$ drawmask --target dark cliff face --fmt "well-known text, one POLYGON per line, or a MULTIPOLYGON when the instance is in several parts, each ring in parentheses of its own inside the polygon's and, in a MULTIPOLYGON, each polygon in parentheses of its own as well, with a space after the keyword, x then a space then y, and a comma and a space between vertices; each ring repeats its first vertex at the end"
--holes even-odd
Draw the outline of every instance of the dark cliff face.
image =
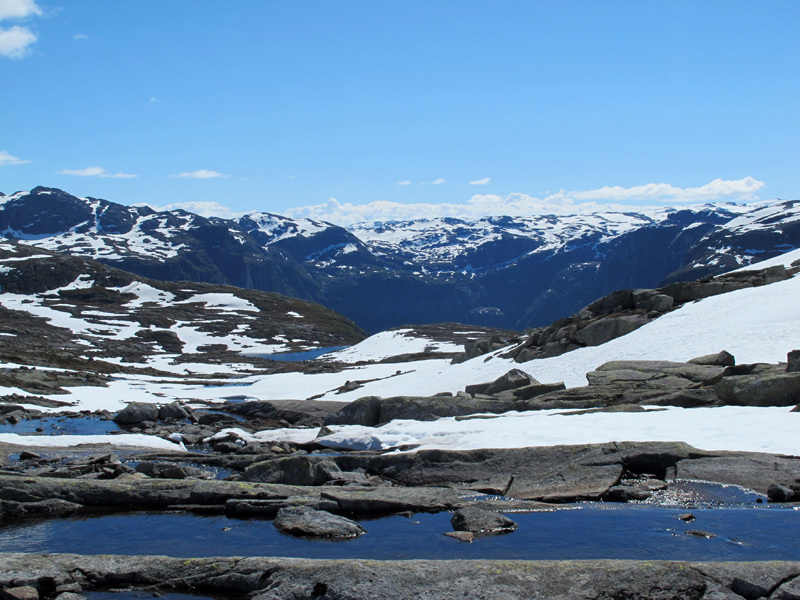
POLYGON ((367 229, 375 235, 393 234, 390 241, 369 241, 362 227, 351 230, 322 222, 297 220, 277 215, 255 214, 235 220, 202 217, 183 211, 158 212, 146 206, 127 207, 106 200, 77 198, 61 190, 43 187, 6 197, 0 205, 0 231, 36 246, 96 259, 122 269, 158 280, 206 282, 273 292, 320 303, 342 313, 371 332, 401 325, 452 321, 485 326, 521 329, 541 325, 575 312, 614 289, 647 287, 714 274, 800 247, 800 202, 790 202, 733 213, 722 207, 671 211, 659 220, 633 213, 622 216, 632 225, 617 230, 602 217, 583 227, 579 218, 539 217, 526 223, 511 217, 490 217, 474 222, 451 218, 439 220, 417 238, 403 237, 403 223, 378 223, 367 229), (560 237, 557 243, 545 238, 555 232, 560 237))

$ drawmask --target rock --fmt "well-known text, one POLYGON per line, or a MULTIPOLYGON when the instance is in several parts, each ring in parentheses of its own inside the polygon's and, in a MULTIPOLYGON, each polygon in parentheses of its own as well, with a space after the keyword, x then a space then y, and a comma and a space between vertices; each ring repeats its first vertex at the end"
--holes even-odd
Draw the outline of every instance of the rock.
POLYGON ((291 497, 284 499, 250 500, 229 499, 225 505, 225 515, 231 518, 256 518, 265 519, 274 518, 282 508, 303 506, 317 510, 322 510, 330 512, 338 512, 340 507, 335 501, 320 499, 313 499, 306 497, 291 497))
POLYGON ((649 320, 647 317, 639 315, 624 315, 624 316, 605 318, 590 322, 575 333, 574 338, 577 342, 586 346, 596 346, 601 345, 611 340, 631 332, 646 324, 649 320))
POLYGON ((767 489, 767 496, 770 502, 790 502, 800 500, 800 494, 789 486, 777 484, 771 484, 767 489))
POLYGON ((787 363, 786 372, 800 372, 800 350, 791 350, 787 355, 787 363))
POLYGON ((565 383, 561 382, 550 384, 532 384, 517 388, 513 390, 513 396, 522 400, 526 400, 545 394, 566 389, 565 383))
POLYGON ((455 531, 464 531, 476 533, 508 533, 517 529, 519 525, 511 519, 497 512, 487 510, 477 507, 466 507, 456 511, 451 519, 451 525, 455 531))
POLYGON ((764 373, 726 377, 715 385, 715 391, 720 399, 726 404, 742 406, 788 406, 800 403, 800 372, 791 372, 789 373, 764 373))
POLYGON ((300 537, 322 538, 337 540, 353 539, 364 534, 366 530, 354 521, 341 516, 334 515, 326 511, 320 511, 305 507, 287 507, 279 510, 274 520, 274 526, 281 532, 300 537))
POLYGON ((235 442, 230 441, 224 441, 216 443, 212 446, 213 451, 216 452, 225 454, 234 453, 239 451, 241 447, 235 442))
POLYGON ((146 421, 153 421, 157 420, 159 411, 156 405, 148 403, 136 402, 132 402, 125 408, 118 413, 112 420, 119 424, 134 424, 146 421))
POLYGON ((678 515, 679 519, 685 522, 692 522, 696 520, 696 517, 691 513, 685 513, 678 515))
POLYGON ((318 598, 357 600, 407 600, 414 598, 433 600, 486 597, 495 600, 518 600, 522 598, 549 598, 563 600, 605 599, 672 600, 723 600, 767 598, 789 599, 797 584, 800 563, 781 561, 747 562, 713 562, 602 560, 557 561, 489 560, 324 560, 265 557, 218 557, 190 559, 160 556, 68 555, 61 554, 1 553, 0 558, 0 586, 10 587, 21 581, 47 589, 62 582, 78 580, 97 585, 112 585, 116 588, 145 587, 152 592, 203 593, 213 597, 237 596, 263 600, 318 598))
POLYGON ((774 484, 788 486, 795 484, 800 467, 800 458, 756 453, 739 452, 726 455, 700 457, 681 460, 676 464, 676 477, 682 479, 692 479, 737 485, 751 489, 763 494, 774 484))
POLYGON ((62 592, 57 595, 54 600, 86 600, 86 597, 81 594, 72 592, 62 592))
POLYGON ((445 532, 444 535, 458 540, 464 542, 471 543, 476 539, 476 535, 472 532, 466 531, 454 531, 450 532, 445 532))
POLYGON ((688 530, 685 534, 694 537, 709 539, 716 537, 716 534, 700 530, 688 530))
POLYGON ((625 360, 621 361, 611 361, 600 366, 594 371, 587 374, 587 380, 594 385, 604 385, 611 382, 620 381, 639 381, 662 387, 687 387, 693 384, 711 385, 721 380, 724 372, 723 367, 708 365, 697 365, 677 362, 648 360, 625 360), (685 380, 676 385, 675 380, 685 380))
POLYGON ((774 600, 800 600, 800 578, 796 577, 783 583, 771 594, 770 598, 774 600))
POLYGON ((343 407, 336 412, 325 418, 325 425, 338 424, 356 424, 373 427, 380 423, 381 405, 381 398, 374 396, 370 396, 360 398, 349 404, 343 407))
POLYGON ((4 588, 0 594, 0 598, 3 600, 39 600, 39 594, 37 588, 30 586, 20 586, 16 587, 4 588))
POLYGON ((178 421, 188 419, 191 413, 191 409, 188 409, 176 401, 159 407, 158 418, 163 421, 178 421))
POLYGON ((75 512, 83 508, 81 504, 61 499, 50 498, 42 500, 29 502, 21 502, 5 500, 0 500, 0 513, 9 516, 13 516, 17 518, 25 517, 51 515, 63 515, 75 512))
POLYGON ((612 486, 603 496, 603 501, 614 502, 622 502, 641 501, 646 499, 653 495, 654 491, 640 488, 633 486, 620 485, 616 486, 612 486))
POLYGON ((724 350, 716 354, 706 355, 692 359, 688 361, 690 364, 723 366, 726 367, 735 365, 735 360, 734 356, 724 350))
POLYGON ((220 412, 208 411, 193 411, 192 416, 200 425, 238 425, 239 421, 231 415, 220 412))
POLYGON ((532 385, 536 385, 540 383, 527 373, 519 369, 512 369, 505 374, 494 381, 485 389, 484 393, 491 395, 505 391, 532 385))
POLYGON ((25 450, 20 453, 19 460, 23 461, 30 460, 39 460, 42 458, 39 454, 25 450))

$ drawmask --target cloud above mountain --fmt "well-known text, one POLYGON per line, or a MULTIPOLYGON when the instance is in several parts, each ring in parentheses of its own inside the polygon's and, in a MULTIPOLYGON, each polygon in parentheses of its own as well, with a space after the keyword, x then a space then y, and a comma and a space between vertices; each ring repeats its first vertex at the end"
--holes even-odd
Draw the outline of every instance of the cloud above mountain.
POLYGON ((749 202, 758 199, 756 193, 764 188, 765 183, 749 177, 738 180, 728 180, 716 179, 702 186, 682 188, 663 183, 653 183, 626 188, 619 186, 608 186, 594 190, 574 191, 562 191, 540 198, 522 193, 515 193, 504 196, 493 194, 475 194, 464 204, 446 203, 416 203, 410 204, 385 201, 378 201, 360 205, 341 203, 333 197, 323 204, 297 207, 284 211, 287 216, 298 218, 306 217, 330 222, 341 225, 349 225, 353 223, 442 217, 475 218, 490 215, 525 216, 549 214, 583 214, 604 211, 615 211, 629 210, 633 204, 639 209, 649 206, 691 204, 715 201, 749 202))
POLYGON ((105 168, 97 166, 85 167, 87 168, 74 170, 66 169, 58 172, 60 174, 71 175, 75 176, 86 177, 115 178, 135 178, 139 175, 121 172, 113 173, 109 172, 105 168))

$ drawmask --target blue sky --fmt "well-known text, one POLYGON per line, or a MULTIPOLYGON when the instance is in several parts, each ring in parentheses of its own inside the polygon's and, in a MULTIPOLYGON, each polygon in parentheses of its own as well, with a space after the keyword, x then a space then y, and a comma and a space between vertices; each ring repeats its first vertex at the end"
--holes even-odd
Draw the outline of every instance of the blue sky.
POLYGON ((294 215, 329 216, 345 207, 351 218, 432 214, 439 207, 469 206, 472 212, 503 212, 506 205, 535 210, 587 202, 637 204, 800 197, 800 35, 800 2, 788 1, 480 1, 182 1, 0 0, 0 191, 7 193, 43 185, 129 204, 145 202, 157 206, 184 204, 212 212, 260 210, 294 215))

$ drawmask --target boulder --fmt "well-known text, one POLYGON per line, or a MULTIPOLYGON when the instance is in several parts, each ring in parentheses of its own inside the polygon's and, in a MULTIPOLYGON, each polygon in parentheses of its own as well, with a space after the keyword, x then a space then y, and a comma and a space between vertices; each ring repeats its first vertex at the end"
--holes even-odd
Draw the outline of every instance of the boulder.
POLYGON ((315 510, 308 507, 299 506, 280 508, 274 520, 274 526, 281 532, 300 537, 323 538, 333 540, 353 539, 364 534, 366 530, 353 520, 324 511, 315 510))
POLYGON ((787 355, 787 363, 786 372, 800 372, 800 350, 791 350, 787 355))
POLYGON ((338 410, 325 418, 325 425, 338 424, 356 424, 371 427, 378 425, 380 421, 381 409, 381 398, 374 396, 370 396, 360 398, 338 410))
POLYGON ((176 401, 162 406, 158 409, 158 418, 163 421, 168 421, 172 420, 177 421, 185 419, 188 419, 191 413, 191 409, 188 409, 176 401))
POLYGON ((624 315, 622 316, 605 318, 592 321, 575 333, 574 338, 577 342, 586 346, 598 346, 618 337, 625 335, 633 331, 646 324, 649 320, 646 316, 640 315, 624 315))
POLYGON ((692 359, 688 361, 690 364, 703 365, 710 365, 727 367, 735 365, 735 357, 723 349, 720 353, 706 355, 692 359))
POLYGON ((118 413, 112 420, 119 424, 135 424, 147 421, 157 421, 159 414, 159 408, 154 404, 139 402, 132 402, 118 413))
POLYGON ((19 586, 15 587, 4 588, 0 593, 0 597, 3 600, 39 600, 39 594, 37 588, 30 586, 19 586))
POLYGON ((726 377, 715 385, 715 391, 720 400, 729 405, 748 406, 788 406, 800 403, 800 372, 792 372, 788 373, 761 373, 757 374, 726 377))
POLYGON ((512 369, 505 374, 494 381, 485 389, 484 393, 490 395, 509 390, 541 383, 527 373, 519 369, 512 369))
POLYGON ((771 484, 767 490, 767 496, 770 502, 791 502, 800 499, 800 494, 789 486, 777 484, 771 484))
POLYGON ((508 533, 517 529, 519 525, 511 519, 495 511, 486 510, 478 507, 466 507, 456 511, 451 519, 451 525, 455 531, 463 531, 477 533, 508 533))

